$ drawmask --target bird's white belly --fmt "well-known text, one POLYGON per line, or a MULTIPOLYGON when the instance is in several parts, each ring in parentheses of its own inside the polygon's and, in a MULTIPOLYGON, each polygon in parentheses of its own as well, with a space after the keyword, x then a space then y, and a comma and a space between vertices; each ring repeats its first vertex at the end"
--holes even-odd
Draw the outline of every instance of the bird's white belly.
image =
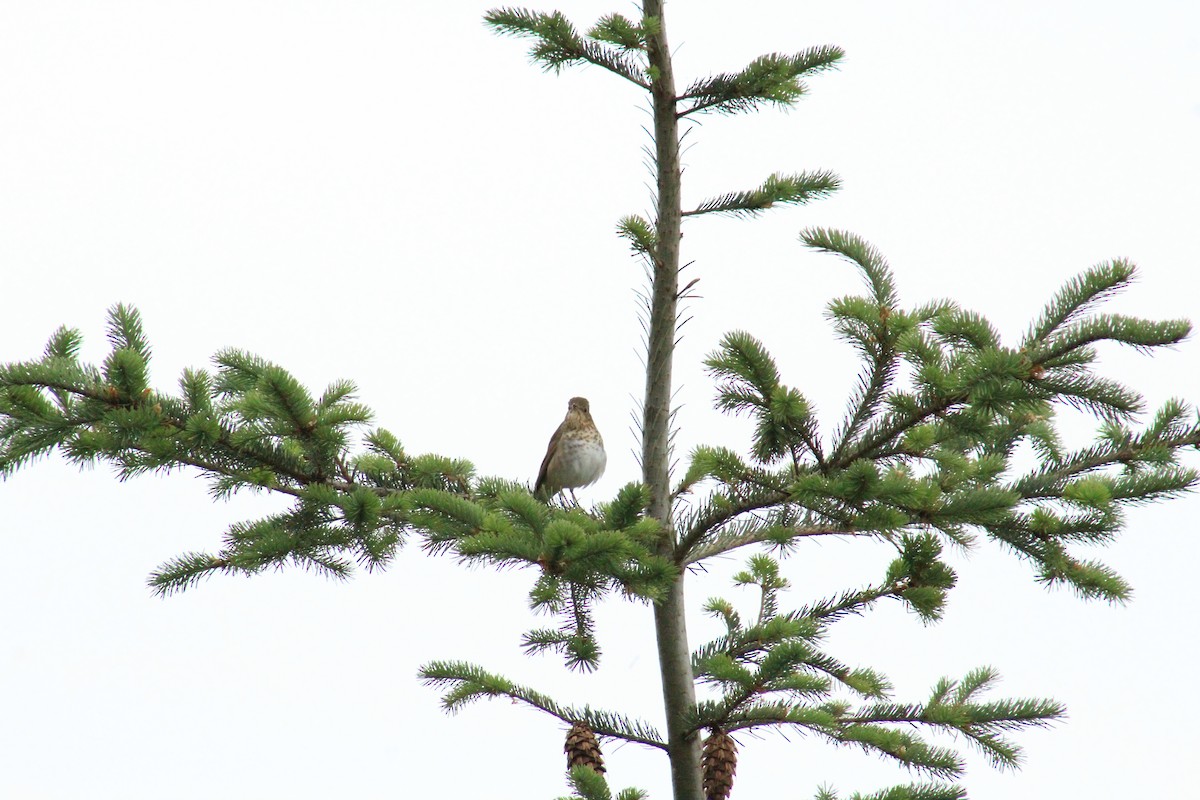
POLYGON ((558 470, 556 477, 564 488, 577 488, 590 485, 598 480, 603 475, 606 465, 606 454, 601 443, 596 441, 584 441, 568 439, 559 443, 561 451, 556 459, 558 470))

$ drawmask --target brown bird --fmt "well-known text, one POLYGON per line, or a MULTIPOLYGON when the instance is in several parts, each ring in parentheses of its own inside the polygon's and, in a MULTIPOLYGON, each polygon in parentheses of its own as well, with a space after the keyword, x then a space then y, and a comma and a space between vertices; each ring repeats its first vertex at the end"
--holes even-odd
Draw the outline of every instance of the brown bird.
POLYGON ((592 419, 588 400, 581 397, 570 398, 566 416, 551 438, 535 484, 535 496, 545 502, 564 489, 570 490, 572 499, 577 503, 573 489, 593 484, 603 475, 606 464, 606 456, 602 438, 592 419))

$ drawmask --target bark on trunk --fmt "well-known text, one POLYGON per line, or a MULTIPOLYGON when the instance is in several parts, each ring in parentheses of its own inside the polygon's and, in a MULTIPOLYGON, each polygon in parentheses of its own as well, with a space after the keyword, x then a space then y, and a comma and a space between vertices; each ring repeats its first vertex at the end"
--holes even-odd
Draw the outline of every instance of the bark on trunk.
MULTIPOLYGON (((671 534, 664 538, 661 553, 670 556, 674 550, 669 473, 669 450, 672 383, 672 363, 676 334, 681 213, 679 146, 676 94, 669 47, 666 39, 662 0, 643 0, 643 15, 659 19, 659 32, 648 37, 648 59, 651 67, 657 191, 656 245, 653 254, 653 281, 648 343, 646 387, 643 413, 643 478, 650 491, 649 514, 660 520, 671 534)), ((684 578, 682 572, 668 594, 655 608, 655 623, 667 726, 669 753, 675 800, 703 800, 700 739, 696 734, 688 735, 686 720, 696 701, 685 618, 684 578)))

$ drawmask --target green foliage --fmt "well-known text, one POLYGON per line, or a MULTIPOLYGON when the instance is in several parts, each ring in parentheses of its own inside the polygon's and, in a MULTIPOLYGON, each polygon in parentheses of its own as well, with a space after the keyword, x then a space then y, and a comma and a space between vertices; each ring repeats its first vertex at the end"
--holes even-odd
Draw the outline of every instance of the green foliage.
POLYGON ((480 699, 491 698, 505 698, 534 707, 567 723, 584 722, 599 736, 619 739, 661 749, 666 747, 662 737, 655 728, 647 723, 610 712, 563 705, 544 694, 465 662, 436 661, 424 665, 419 672, 420 679, 428 685, 445 690, 442 701, 447 712, 456 713, 464 707, 480 699))
MULTIPOLYGON (((575 794, 558 798, 558 800, 612 800, 612 794, 605 777, 587 766, 579 765, 571 769, 568 774, 568 779, 575 794)), ((617 794, 616 800, 644 800, 649 796, 646 792, 633 788, 627 788, 617 794)))
POLYGON ((571 769, 568 776, 571 785, 576 794, 559 800, 569 800, 573 797, 582 800, 611 800, 611 792, 603 775, 587 766, 580 765, 571 769))
POLYGON ((808 401, 797 390, 781 385, 776 365, 760 342, 744 332, 731 332, 724 337, 720 350, 709 357, 705 362, 712 374, 719 380, 717 405, 719 409, 737 414, 748 412, 756 422, 752 453, 759 462, 770 463, 787 454, 797 459, 806 451, 820 458, 821 449, 817 440, 815 422, 808 401))
POLYGON ((617 227, 618 235, 628 240, 635 253, 646 255, 653 253, 657 243, 657 235, 651 223, 637 215, 630 215, 621 219, 617 227))
MULTIPOLYGON (((719 697, 697 705, 694 729, 794 726, 840 743, 852 743, 939 778, 957 777, 963 769, 959 755, 921 740, 918 728, 949 730, 977 748, 998 768, 1019 766, 1020 749, 1002 734, 1024 727, 1046 725, 1065 714, 1058 702, 1037 699, 977 700, 998 678, 991 668, 978 669, 959 681, 941 680, 926 705, 887 702, 890 686, 872 670, 850 669, 818 649, 828 625, 888 598, 900 601, 927 623, 938 620, 957 577, 941 557, 943 539, 963 548, 973 546, 979 533, 1032 562, 1039 582, 1067 585, 1083 597, 1123 602, 1130 589, 1110 567, 1071 555, 1071 545, 1105 543, 1120 530, 1123 506, 1189 491, 1198 481, 1196 471, 1179 463, 1182 452, 1200 445, 1200 425, 1192 408, 1172 399, 1139 431, 1126 422, 1144 406, 1140 394, 1092 371, 1096 342, 1111 341, 1145 350, 1178 342, 1190 331, 1185 321, 1157 322, 1086 312, 1134 277, 1125 261, 1102 266, 1067 284, 1033 325, 1019 349, 1007 348, 986 318, 945 301, 901 309, 892 273, 879 252, 852 234, 816 229, 802 234, 806 245, 844 257, 859 269, 868 286, 868 296, 839 298, 828 307, 836 331, 858 351, 865 367, 844 421, 827 439, 803 396, 786 388, 766 346, 745 332, 728 333, 706 363, 717 382, 717 408, 754 419, 749 465, 732 449, 698 446, 676 496, 709 494, 680 518, 679 558, 688 564, 758 543, 787 552, 808 536, 873 536, 892 541, 898 552, 880 584, 811 603, 793 612, 779 613, 779 591, 787 587, 774 561, 758 555, 733 582, 760 587, 760 608, 752 624, 728 600, 710 598, 705 609, 724 623, 727 632, 694 653, 696 680, 713 686, 719 697), (1097 424, 1097 443, 1073 452, 1065 449, 1054 418, 1057 406, 1092 414, 1097 424), (836 696, 837 688, 877 700, 856 708, 836 696), (1017 459, 1024 441, 1040 456, 1032 470, 1017 459), (903 374, 911 375, 911 386, 898 386, 903 374)), ((855 797, 962 797, 960 787, 922 783, 855 797)))
POLYGON ((1068 281, 1055 295, 1029 329, 1023 341, 1023 347, 1044 341, 1061 328, 1100 303, 1128 286, 1134 278, 1135 268, 1131 262, 1119 259, 1100 265, 1068 281))
MULTIPOLYGON (((556 653, 574 670, 596 670, 602 656, 592 616, 597 604, 614 597, 649 603, 661 601, 686 568, 746 547, 756 548, 732 583, 758 593, 749 612, 718 596, 704 605, 725 631, 691 653, 692 678, 710 694, 689 710, 685 732, 790 729, 885 757, 935 778, 957 778, 964 769, 959 753, 924 740, 926 731, 945 731, 981 751, 998 768, 1016 768, 1022 755, 1005 734, 1061 719, 1065 709, 1049 699, 980 699, 999 679, 989 666, 936 683, 926 703, 895 703, 887 677, 870 668, 845 665, 821 648, 832 624, 888 601, 901 602, 925 624, 939 620, 957 576, 942 558, 946 542, 965 549, 990 540, 1031 563, 1036 580, 1116 603, 1129 597, 1130 588, 1109 566, 1073 555, 1074 548, 1107 543, 1121 529, 1124 507, 1190 492, 1200 476, 1179 457, 1200 444, 1200 420, 1185 402, 1170 400, 1140 429, 1141 394, 1093 370, 1102 341, 1149 351, 1183 341, 1191 329, 1185 320, 1152 321, 1099 312, 1100 304, 1134 280, 1135 268, 1123 259, 1106 262, 1067 282, 1035 319, 1017 345, 1006 345, 986 317, 945 300, 903 309, 891 269, 879 251, 853 233, 814 227, 799 236, 806 247, 841 257, 862 274, 867 294, 835 298, 826 309, 836 334, 853 347, 863 366, 842 420, 823 426, 803 393, 785 383, 766 345, 745 331, 729 332, 705 362, 717 385, 716 407, 754 423, 748 448, 698 445, 673 492, 673 525, 647 516, 651 489, 632 482, 594 510, 544 505, 518 482, 476 475, 470 462, 435 454, 413 455, 356 400, 354 384, 338 380, 317 396, 279 365, 235 349, 216 354, 213 371, 184 370, 177 395, 151 388, 151 350, 137 310, 118 304, 109 314, 109 352, 99 365, 80 362, 81 333, 64 327, 53 333, 40 359, 0 366, 0 478, 56 450, 77 464, 111 463, 122 480, 149 471, 198 470, 217 498, 248 490, 287 494, 293 505, 281 513, 232 525, 216 554, 186 552, 156 569, 148 583, 161 596, 189 589, 214 573, 247 574, 293 565, 343 580, 357 567, 385 568, 408 539, 464 562, 533 571, 529 606, 555 623, 526 632, 522 643, 527 654, 556 653), (791 587, 779 560, 818 536, 865 537, 890 543, 897 553, 878 582, 781 611, 791 587), (1092 416, 1096 442, 1073 451, 1064 445, 1055 414, 1064 407, 1092 416)), ((757 58, 740 71, 696 79, 680 95, 669 85, 661 16, 604 15, 583 34, 562 14, 501 7, 485 17, 495 31, 532 40, 531 58, 547 70, 595 64, 674 104, 672 122, 701 112, 739 113, 770 105, 789 107, 808 91, 803 79, 835 67, 844 53, 830 46, 757 58)), ((434 661, 421 668, 421 680, 442 690, 444 709, 454 713, 479 699, 502 697, 537 708, 565 723, 585 722, 599 735, 675 753, 654 727, 614 712, 572 707, 470 663, 434 661)), ((768 208, 826 197, 840 186, 832 172, 775 173, 755 189, 722 193, 677 216, 756 216, 768 208)), ((663 261, 658 221, 631 214, 618 221, 617 232, 658 271, 679 266, 663 261)), ((958 800, 966 795, 958 786, 921 782, 852 796, 852 800, 958 800)), ((576 800, 612 800, 605 776, 579 766, 568 775, 576 800)), ((639 800, 645 793, 626 788, 617 800, 639 800)), ((832 789, 820 789, 818 800, 839 800, 832 789)))
POLYGON ((936 537, 930 534, 906 535, 901 538, 900 556, 889 566, 886 578, 887 582, 898 587, 897 595, 926 622, 939 620, 946 601, 946 592, 955 585, 956 578, 952 569, 939 559, 942 548, 936 537))
POLYGON ((690 85, 679 98, 685 104, 678 115, 683 116, 705 111, 714 111, 722 113, 739 113, 751 111, 768 104, 790 106, 807 92, 807 85, 800 79, 834 68, 845 53, 840 48, 821 45, 793 55, 771 54, 757 58, 739 72, 721 74, 697 80, 690 85))
POLYGON ((622 15, 614 13, 601 18, 592 29, 588 30, 588 37, 593 39, 611 44, 623 50, 645 50, 645 30, 622 15))
POLYGON ((559 72, 565 67, 589 63, 602 67, 642 87, 646 87, 646 64, 635 56, 644 46, 645 29, 616 14, 602 18, 585 36, 581 36, 571 22, 561 12, 543 13, 511 8, 501 8, 487 12, 484 20, 501 33, 535 40, 530 52, 532 60, 548 70, 559 72))
MULTIPOLYGON (((546 13, 507 7, 488 11, 484 20, 500 33, 534 40, 529 53, 533 61, 548 70, 559 72, 565 67, 590 63, 604 68, 646 89, 660 76, 660 71, 645 58, 648 38, 660 30, 661 20, 652 16, 635 22, 619 14, 605 15, 583 35, 561 12, 546 13)), ((695 80, 677 100, 679 117, 707 111, 734 113, 749 111, 767 104, 789 107, 808 91, 802 79, 833 68, 844 54, 840 48, 823 45, 793 55, 771 54, 756 59, 738 72, 720 74, 695 80)))
POLYGON ((557 639, 531 634, 529 649, 559 649, 573 666, 593 669, 599 656, 590 621, 591 604, 612 591, 652 600, 677 572, 672 564, 651 552, 660 534, 658 524, 643 517, 645 488, 630 484, 597 517, 577 509, 551 509, 536 501, 524 486, 475 476, 471 463, 438 455, 408 455, 395 435, 384 429, 368 429, 371 411, 356 400, 354 384, 338 380, 316 396, 280 365, 234 349, 215 356, 216 372, 185 370, 176 396, 149 389, 149 348, 138 313, 120 305, 110 312, 109 337, 112 348, 101 369, 78 361, 81 335, 65 328, 54 333, 41 360, 0 367, 0 475, 58 448, 77 463, 107 462, 116 466, 119 477, 191 467, 207 477, 214 496, 264 489, 292 496, 294 505, 287 511, 229 527, 218 554, 192 552, 173 558, 151 574, 149 584, 161 596, 188 589, 215 572, 249 574, 290 565, 345 579, 357 564, 370 570, 387 565, 410 535, 419 534, 429 552, 451 552, 463 560, 534 568, 539 575, 530 596, 535 607, 563 617, 557 639))
POLYGON ((536 629, 527 634, 523 643, 527 652, 555 651, 562 654, 571 668, 590 670, 597 666, 600 654, 591 619, 593 605, 612 591, 653 601, 677 575, 675 566, 651 551, 660 534, 658 525, 641 514, 646 502, 644 486, 628 484, 598 517, 576 508, 554 509, 537 502, 527 490, 498 482, 480 482, 473 501, 447 492, 414 492, 411 522, 428 531, 426 545, 434 553, 452 549, 460 558, 499 566, 534 567, 540 572, 529 595, 533 609, 559 616, 559 629, 536 629))
MULTIPOLYGON (((1018 349, 1006 347, 985 317, 944 301, 906 310, 900 307, 894 280, 881 254, 857 236, 815 228, 801 235, 808 246, 844 257, 863 274, 869 295, 836 299, 828 308, 834 327, 861 355, 864 370, 843 422, 827 439, 804 396, 785 386, 766 347, 744 331, 729 333, 706 363, 717 382, 717 408, 751 415, 755 423, 750 453, 760 467, 743 466, 731 450, 698 448, 680 490, 695 494, 707 483, 712 494, 695 512, 682 516, 684 559, 690 563, 759 542, 785 548, 811 535, 900 535, 906 549, 937 534, 959 546, 972 546, 978 532, 1031 562, 1040 582, 1067 585, 1082 596, 1121 602, 1130 589, 1108 566, 1071 555, 1071 545, 1110 541, 1122 525, 1122 507, 1191 490, 1198 473, 1178 462, 1181 453, 1200 444, 1200 426, 1192 409, 1176 399, 1167 403, 1141 432, 1125 423, 1145 405, 1139 393, 1091 371, 1097 342, 1109 341, 1146 350, 1179 342, 1190 330, 1186 321, 1155 322, 1088 312, 1134 277, 1127 262, 1107 263, 1066 284, 1034 324, 1018 349), (1058 407, 1074 408, 1096 418, 1099 437, 1094 445, 1072 452, 1064 449, 1054 416, 1058 407), (1019 445, 1027 442, 1041 458, 1032 470, 1018 465, 1019 445), (898 385, 901 373, 911 376, 909 386, 898 385), (781 469, 775 463, 786 455, 792 462, 781 469)), ((915 580, 902 598, 926 621, 937 619, 954 576, 923 571, 905 552, 915 580)))
POLYGON ((792 175, 771 174, 762 185, 752 190, 728 193, 702 202, 694 210, 682 212, 685 217, 714 213, 721 213, 748 217, 755 216, 778 204, 802 205, 812 200, 827 197, 840 187, 840 180, 830 172, 821 172, 792 175))
MULTIPOLYGON (((961 787, 941 784, 907 784, 893 787, 868 794, 854 793, 847 800, 963 800, 967 795, 965 790, 961 787)), ((842 800, 836 792, 823 787, 816 796, 816 800, 842 800)))
POLYGON ((958 776, 964 765, 955 752, 927 744, 912 726, 951 730, 980 748, 998 766, 1016 766, 1020 751, 999 734, 1019 728, 1046 724, 1063 716, 1063 708, 1053 701, 1026 699, 980 702, 976 697, 996 682, 997 674, 990 667, 974 671, 960 681, 940 680, 926 705, 886 703, 892 688, 883 676, 868 668, 850 668, 821 650, 819 644, 830 625, 846 613, 860 613, 883 598, 899 599, 927 620, 937 619, 947 590, 954 584, 954 573, 939 560, 941 548, 934 535, 904 536, 897 545, 901 555, 889 567, 883 584, 820 601, 793 612, 779 613, 779 595, 788 585, 776 560, 763 555, 752 555, 745 570, 733 576, 734 584, 757 587, 760 597, 755 621, 749 626, 730 601, 712 597, 705 610, 725 623, 726 633, 702 647, 692 656, 695 679, 716 689, 719 698, 698 703, 692 725, 694 731, 714 726, 728 731, 789 725, 840 743, 851 743, 940 777, 958 776), (844 693, 874 701, 856 708, 839 696, 844 693))
POLYGON ((848 232, 818 228, 812 228, 801 233, 800 238, 809 248, 840 255, 860 269, 871 291, 871 300, 877 305, 876 312, 885 308, 893 309, 899 301, 890 269, 880 253, 860 237, 848 232))

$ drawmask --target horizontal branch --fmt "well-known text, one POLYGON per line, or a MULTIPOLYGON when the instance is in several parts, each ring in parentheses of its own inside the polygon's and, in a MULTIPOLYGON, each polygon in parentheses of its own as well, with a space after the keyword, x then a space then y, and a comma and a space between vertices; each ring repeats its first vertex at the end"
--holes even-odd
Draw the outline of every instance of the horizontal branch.
MULTIPOLYGON (((690 551, 681 564, 692 564, 711 557, 727 553, 746 545, 775 541, 781 538, 781 532, 777 527, 767 526, 762 528, 749 530, 742 533, 728 536, 720 535, 690 551)), ((869 531, 858 531, 826 526, 792 526, 787 533, 788 539, 827 536, 846 536, 857 537, 875 535, 869 531)))
POLYGON ((675 563, 691 563, 694 559, 689 558, 690 551, 711 531, 743 514, 776 506, 786 501, 790 495, 784 491, 774 491, 755 498, 738 502, 732 502, 725 506, 713 510, 707 515, 697 520, 682 534, 674 552, 675 563))
POLYGON ((840 187, 840 180, 829 171, 791 175, 772 174, 760 186, 748 191, 733 192, 703 201, 695 209, 681 212, 684 217, 715 213, 723 213, 738 216, 754 216, 776 205, 797 205, 828 196, 840 187))
POLYGON ((739 72, 719 74, 697 80, 676 99, 682 104, 689 104, 677 113, 679 118, 706 111, 733 113, 750 111, 764 104, 790 106, 807 92, 807 87, 799 78, 833 68, 845 53, 840 48, 829 46, 818 46, 793 55, 769 54, 755 59, 739 72))
POLYGON ((450 712, 456 712, 469 703, 481 698, 506 697, 533 707, 566 723, 586 722, 596 734, 665 750, 667 746, 653 726, 639 721, 631 721, 611 712, 599 711, 586 707, 582 709, 561 705, 546 695, 465 662, 431 662, 420 669, 419 676, 426 685, 451 687, 443 696, 443 707, 450 712))
POLYGON ((1052 468, 1029 474, 1009 484, 1010 488, 1020 494, 1023 499, 1048 499, 1062 496, 1060 491, 1030 488, 1031 483, 1049 487, 1071 477, 1087 474, 1103 467, 1134 462, 1148 454, 1165 448, 1172 451, 1185 447, 1200 447, 1200 429, 1184 435, 1165 438, 1119 448, 1115 448, 1106 452, 1092 453, 1052 468))
POLYGON ((532 58, 548 70, 560 71, 562 67, 582 63, 590 63, 601 67, 647 90, 651 86, 643 75, 644 67, 620 51, 602 42, 580 36, 568 19, 560 12, 547 13, 533 12, 523 9, 501 8, 487 12, 485 21, 503 34, 535 39, 530 52, 532 58))

